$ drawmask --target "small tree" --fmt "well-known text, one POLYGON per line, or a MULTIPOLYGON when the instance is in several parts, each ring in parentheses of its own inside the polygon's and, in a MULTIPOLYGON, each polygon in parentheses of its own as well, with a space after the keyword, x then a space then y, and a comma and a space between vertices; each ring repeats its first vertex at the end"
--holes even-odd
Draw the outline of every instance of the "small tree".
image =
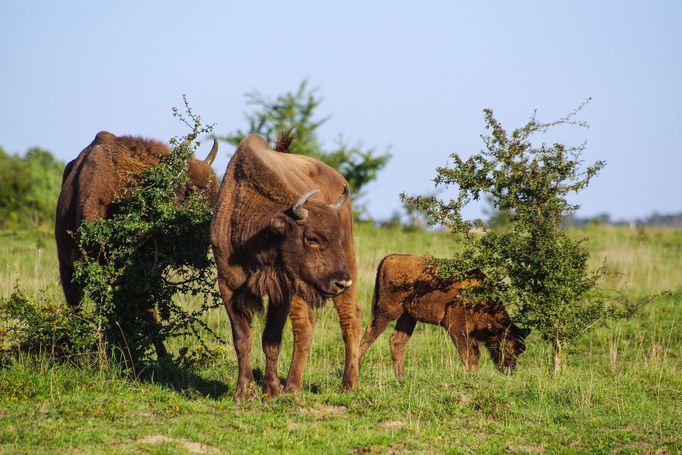
POLYGON ((456 153, 451 155, 453 165, 437 168, 436 187, 458 187, 458 197, 448 201, 437 198, 426 199, 401 195, 403 200, 423 209, 430 217, 430 223, 446 226, 461 239, 463 251, 450 259, 438 261, 440 274, 461 278, 474 269, 480 269, 486 274, 488 287, 478 291, 478 298, 495 298, 511 308, 518 323, 534 328, 552 345, 554 372, 559 374, 565 361, 565 347, 610 314, 603 299, 596 295, 595 284, 602 271, 588 271, 589 253, 581 241, 572 240, 561 228, 561 220, 579 207, 566 201, 567 195, 584 189, 604 165, 602 160, 584 168, 580 157, 586 146, 568 147, 560 143, 535 145, 530 141, 533 136, 560 125, 588 126, 573 119, 589 100, 566 117, 551 123, 538 122, 534 114, 524 126, 508 133, 494 117, 491 109, 484 110, 486 129, 491 133, 482 136, 485 146, 483 151, 464 160, 456 153), (464 206, 477 200, 486 195, 493 210, 508 215, 508 226, 504 231, 487 230, 483 219, 465 220, 461 212, 464 206))
POLYGON ((330 117, 318 118, 316 111, 322 100, 316 96, 315 90, 308 89, 307 81, 303 80, 295 92, 288 92, 273 99, 264 96, 257 92, 246 93, 247 103, 254 107, 254 111, 245 115, 249 125, 246 131, 240 129, 225 136, 218 136, 218 139, 226 141, 236 146, 248 134, 259 134, 272 143, 283 131, 293 131, 294 137, 291 147, 294 152, 313 157, 337 169, 347 180, 356 198, 362 195, 363 188, 370 182, 376 179, 378 172, 384 168, 390 158, 390 153, 376 154, 374 148, 362 149, 360 145, 352 146, 342 138, 338 140, 335 148, 325 150, 318 137, 318 128, 328 121, 330 117))

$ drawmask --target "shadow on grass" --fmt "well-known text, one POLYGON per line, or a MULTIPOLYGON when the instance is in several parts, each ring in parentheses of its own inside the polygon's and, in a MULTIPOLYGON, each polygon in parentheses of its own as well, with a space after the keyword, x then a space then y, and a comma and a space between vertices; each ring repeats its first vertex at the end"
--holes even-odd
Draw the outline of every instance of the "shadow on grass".
MULTIPOLYGON (((196 398, 205 397, 217 400, 223 399, 235 391, 224 381, 204 378, 193 369, 183 367, 171 361, 161 361, 148 364, 137 376, 138 381, 162 386, 189 398, 196 398)), ((259 368, 254 368, 253 372, 254 380, 259 390, 263 388, 263 371, 259 368)), ((314 383, 304 384, 303 391, 314 394, 320 394, 322 390, 321 385, 314 383)), ((279 377, 283 388, 286 382, 285 378, 279 377)))
POLYGON ((309 385, 304 385, 303 388, 305 390, 309 393, 317 395, 317 394, 321 394, 322 390, 320 385, 318 384, 307 384, 309 385))
POLYGON ((139 374, 137 379, 141 382, 148 383, 153 383, 172 390, 190 398, 207 397, 216 400, 222 399, 229 392, 227 384, 223 381, 212 379, 207 379, 198 374, 194 369, 184 368, 171 361, 153 362, 146 366, 139 374))

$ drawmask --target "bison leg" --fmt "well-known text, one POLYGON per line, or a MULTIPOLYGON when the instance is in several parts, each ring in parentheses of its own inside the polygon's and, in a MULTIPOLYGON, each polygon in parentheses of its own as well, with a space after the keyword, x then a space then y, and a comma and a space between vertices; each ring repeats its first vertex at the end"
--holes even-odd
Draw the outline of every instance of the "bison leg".
POLYGON ((154 345, 158 360, 168 359, 169 355, 160 335, 161 327, 156 307, 151 307, 148 311, 146 316, 148 321, 149 329, 148 333, 154 345))
POLYGON ((368 325, 362 338, 360 345, 359 362, 361 362, 364 355, 368 349, 385 330, 393 319, 384 314, 376 314, 368 325))
POLYGON ((230 319, 234 345, 238 361, 238 377, 234 400, 239 401, 246 399, 253 398, 256 392, 250 356, 252 343, 251 336, 251 314, 235 308, 234 292, 230 289, 221 281, 219 281, 220 292, 226 307, 227 312, 230 319))
POLYGON ((394 331, 390 338, 390 346, 394 369, 395 376, 399 378, 404 376, 404 349, 406 344, 409 340, 414 331, 417 321, 407 313, 404 313, 398 320, 394 331))
MULTIPOLYGON (((347 389, 359 387, 359 365, 360 349, 359 344, 361 336, 361 319, 362 311, 357 301, 355 293, 355 284, 350 289, 334 299, 334 305, 339 317, 342 334, 345 345, 345 359, 344 372, 342 386, 347 389)), ((353 281, 357 283, 357 276, 353 274, 353 281)))
POLYGON ((70 254, 66 257, 60 254, 58 257, 59 261, 60 280, 67 304, 73 308, 79 307, 83 296, 81 288, 72 282, 74 271, 73 263, 74 261, 70 254))
POLYGON ((449 333, 458 350, 461 359, 465 366, 466 371, 470 372, 476 369, 478 365, 480 355, 478 343, 467 334, 461 331, 454 331, 448 330, 449 333))
POLYGON ((273 397, 279 395, 281 390, 281 386, 278 374, 277 367, 281 347, 282 333, 289 309, 289 305, 271 301, 268 306, 266 323, 262 338, 262 346, 266 361, 266 369, 263 382, 263 389, 264 393, 273 397))
POLYGON ((292 324, 294 342, 294 346, 291 364, 284 392, 291 392, 299 391, 302 386, 302 377, 303 371, 312 343, 315 321, 315 317, 313 311, 305 301, 301 297, 294 295, 292 299, 289 314, 292 324))

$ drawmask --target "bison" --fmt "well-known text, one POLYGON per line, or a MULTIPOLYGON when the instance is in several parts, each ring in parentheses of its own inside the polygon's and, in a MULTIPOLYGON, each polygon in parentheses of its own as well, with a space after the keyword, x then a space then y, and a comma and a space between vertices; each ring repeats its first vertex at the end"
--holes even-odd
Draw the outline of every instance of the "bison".
POLYGON ((383 258, 377 271, 372 308, 372 321, 367 327, 360 345, 360 358, 392 321, 397 319, 395 330, 389 340, 395 375, 401 378, 404 374, 404 349, 414 330, 417 321, 441 325, 447 331, 458 350, 461 359, 468 372, 476 368, 479 360, 479 344, 485 345, 498 370, 511 372, 514 368, 518 357, 525 349, 525 339, 530 331, 518 327, 512 323, 504 307, 499 303, 484 300, 477 304, 468 304, 463 300, 462 289, 482 286, 484 277, 481 272, 473 272, 463 281, 439 279, 427 258, 413 255, 393 254, 383 258))
POLYGON ((215 207, 211 227, 211 240, 217 267, 219 289, 230 319, 239 372, 234 400, 249 398, 256 392, 250 357, 251 345, 251 321, 254 314, 263 311, 263 296, 268 297, 265 328, 262 337, 262 345, 266 360, 263 388, 265 394, 276 396, 282 391, 277 369, 283 327, 288 314, 291 318, 294 338, 294 351, 284 391, 300 391, 304 366, 311 346, 315 319, 313 310, 332 297, 339 317, 346 353, 343 383, 344 387, 356 387, 358 383, 358 348, 361 326, 361 311, 355 294, 356 264, 352 232, 352 212, 347 181, 336 170, 313 158, 287 153, 292 137, 279 138, 276 150, 272 150, 261 136, 249 135, 242 140, 227 167, 215 207))
MULTIPOLYGON (((79 259, 80 253, 74 235, 83 221, 92 221, 110 216, 112 209, 112 202, 121 195, 128 184, 140 176, 141 172, 159 163, 161 159, 169 154, 170 150, 165 144, 153 140, 130 136, 118 137, 111 133, 103 131, 96 135, 94 141, 81 152, 77 158, 67 164, 63 174, 62 186, 57 205, 55 231, 61 283, 67 303, 73 307, 79 306, 82 299, 82 290, 72 280, 74 269, 74 262, 79 259)), ((217 191, 217 180, 211 165, 219 149, 215 140, 213 146, 206 160, 198 160, 192 156, 188 164, 189 179, 186 187, 177 189, 180 195, 196 188, 205 190, 210 202, 214 202, 217 191)), ((166 355, 165 349, 159 341, 154 341, 158 355, 166 355)))

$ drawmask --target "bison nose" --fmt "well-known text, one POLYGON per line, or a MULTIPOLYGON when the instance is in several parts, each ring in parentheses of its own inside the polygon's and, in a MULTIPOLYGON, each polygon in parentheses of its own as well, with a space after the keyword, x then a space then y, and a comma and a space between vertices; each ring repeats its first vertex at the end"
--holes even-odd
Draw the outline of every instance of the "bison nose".
POLYGON ((340 293, 346 290, 351 287, 352 283, 352 280, 339 280, 334 282, 334 284, 338 292, 340 293))

